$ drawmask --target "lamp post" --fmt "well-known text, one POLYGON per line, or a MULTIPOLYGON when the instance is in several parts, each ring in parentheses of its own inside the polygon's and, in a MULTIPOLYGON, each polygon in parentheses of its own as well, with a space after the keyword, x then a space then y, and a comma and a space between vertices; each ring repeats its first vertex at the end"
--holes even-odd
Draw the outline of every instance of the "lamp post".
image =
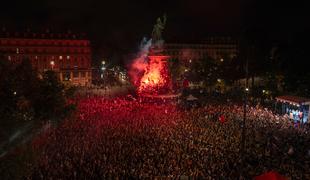
POLYGON ((102 81, 103 79, 103 84, 106 85, 104 74, 105 69, 106 71, 106 65, 105 67, 106 63, 106 62, 107 61, 103 60, 101 62, 101 68, 100 66, 101 72, 101 76, 100 74, 102 81))
POLYGON ((241 136, 241 145, 240 150, 241 168, 241 172, 243 176, 244 174, 244 163, 245 159, 244 156, 245 152, 246 136, 246 118, 247 112, 246 114, 247 108, 247 98, 249 90, 248 85, 248 57, 246 57, 245 75, 245 87, 244 94, 243 113, 242 129, 241 136))
POLYGON ((51 69, 53 70, 55 63, 54 61, 50 61, 51 69))
POLYGON ((245 143, 246 127, 246 118, 247 112, 246 114, 247 108, 247 97, 249 90, 250 89, 246 87, 245 90, 244 96, 243 111, 243 116, 242 127, 241 142, 241 156, 243 161, 243 155, 245 147, 245 143))

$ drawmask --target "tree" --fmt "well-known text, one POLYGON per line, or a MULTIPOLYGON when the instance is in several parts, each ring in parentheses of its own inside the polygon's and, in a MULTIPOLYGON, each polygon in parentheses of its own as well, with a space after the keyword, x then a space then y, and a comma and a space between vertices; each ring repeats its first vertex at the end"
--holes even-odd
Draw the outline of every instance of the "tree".
POLYGON ((0 108, 1 118, 0 125, 1 137, 7 137, 16 129, 26 124, 30 121, 41 122, 46 120, 55 119, 59 120, 64 118, 68 109, 73 108, 66 105, 66 100, 64 88, 56 76, 55 72, 48 71, 43 74, 43 79, 38 79, 38 73, 33 69, 29 60, 25 59, 18 63, 13 63, 5 58, 0 56, 0 108))
MULTIPOLYGON (((23 124, 25 120, 33 119, 34 115, 34 111, 32 105, 34 97, 37 92, 38 88, 39 80, 36 73, 32 68, 29 60, 24 60, 19 64, 16 65, 12 63, 4 58, 1 59, 0 70, 1 77, 0 80, 0 96, 1 100, 0 105, 0 112, 3 118, 1 122, 4 127, 17 127, 21 124, 23 124)), ((5 130, 9 131, 10 128, 6 128, 5 130)))
POLYGON ((220 78, 221 70, 219 66, 215 61, 215 60, 209 57, 210 58, 204 59, 203 58, 200 62, 202 63, 196 65, 197 70, 198 68, 198 73, 200 74, 200 78, 204 80, 204 85, 210 87, 210 88, 214 86, 216 83, 218 78, 220 78))
POLYGON ((66 106, 66 104, 64 88, 63 84, 60 83, 56 74, 54 71, 47 71, 43 73, 43 78, 40 83, 40 87, 39 94, 37 94, 37 97, 34 106, 35 106, 36 114, 38 118, 48 119, 55 118, 61 118, 64 110, 66 106))
POLYGON ((182 75, 184 74, 185 68, 181 63, 179 59, 173 58, 175 59, 170 59, 168 62, 170 63, 168 64, 171 77, 171 79, 173 83, 177 83, 177 81, 181 79, 182 75))
POLYGON ((47 120, 57 120, 57 122, 69 115, 74 106, 67 105, 67 104, 63 85, 59 82, 55 72, 48 71, 43 74, 43 79, 38 78, 38 73, 32 67, 30 61, 26 59, 19 63, 13 63, 5 58, 0 56, 0 112, 1 116, 0 123, 0 135, 1 153, 6 153, 18 146, 19 150, 26 148, 25 152, 18 155, 2 157, 4 159, 0 164, 0 176, 6 178, 15 178, 20 179, 27 171, 29 162, 33 163, 35 154, 32 154, 32 148, 28 148, 27 144, 21 143, 30 138, 38 131, 47 120))
POLYGON ((276 50, 273 54, 273 68, 277 69, 276 74, 281 77, 281 84, 284 90, 284 93, 289 94, 294 94, 296 95, 310 97, 310 75, 307 61, 309 56, 307 52, 308 50, 305 45, 309 42, 301 34, 301 36, 288 43, 283 43, 279 45, 276 50))

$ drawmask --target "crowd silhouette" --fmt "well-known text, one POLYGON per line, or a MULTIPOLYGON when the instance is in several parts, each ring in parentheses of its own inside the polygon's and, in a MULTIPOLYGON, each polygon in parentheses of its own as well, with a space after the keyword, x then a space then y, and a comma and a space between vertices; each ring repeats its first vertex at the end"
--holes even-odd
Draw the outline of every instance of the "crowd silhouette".
POLYGON ((310 146, 310 139, 307 129, 299 127, 295 127, 288 117, 276 115, 267 109, 260 107, 247 107, 246 136, 246 144, 244 153, 240 154, 241 127, 243 115, 243 106, 232 103, 225 104, 213 102, 188 110, 180 109, 175 102, 164 103, 156 102, 151 103, 132 98, 118 98, 108 99, 101 97, 78 98, 78 110, 75 118, 67 120, 60 126, 42 134, 33 144, 39 155, 38 163, 33 166, 32 178, 73 179, 104 179, 120 177, 151 178, 169 177, 173 178, 188 177, 202 177, 206 179, 250 179, 270 170, 274 170, 287 177, 294 179, 304 179, 309 178, 310 146), (241 167, 241 156, 245 164, 241 167))

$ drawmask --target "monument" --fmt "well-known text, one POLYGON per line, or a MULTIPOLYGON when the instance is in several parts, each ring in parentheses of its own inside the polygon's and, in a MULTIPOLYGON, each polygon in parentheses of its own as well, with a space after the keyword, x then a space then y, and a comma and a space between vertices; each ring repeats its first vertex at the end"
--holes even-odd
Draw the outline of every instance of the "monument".
POLYGON ((162 37, 162 33, 165 28, 167 18, 165 14, 162 18, 158 17, 155 25, 154 25, 152 33, 152 44, 148 55, 149 63, 143 76, 142 76, 138 90, 139 95, 144 97, 163 98, 173 98, 177 96, 173 93, 172 84, 168 67, 168 63, 170 56, 164 54, 164 41, 162 37))
POLYGON ((162 33, 165 27, 167 19, 166 15, 165 14, 161 20, 160 16, 159 19, 158 17, 156 23, 153 28, 152 35, 152 40, 151 53, 157 54, 158 53, 162 53, 163 49, 164 41, 162 37, 162 33))

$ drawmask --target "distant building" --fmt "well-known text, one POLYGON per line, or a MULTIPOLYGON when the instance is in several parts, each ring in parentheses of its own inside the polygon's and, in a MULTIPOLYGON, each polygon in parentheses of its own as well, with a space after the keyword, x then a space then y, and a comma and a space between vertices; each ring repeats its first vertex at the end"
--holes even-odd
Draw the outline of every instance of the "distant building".
POLYGON ((172 58, 176 58, 184 62, 207 59, 207 58, 211 58, 217 61, 224 61, 228 59, 232 59, 238 55, 239 51, 239 41, 231 37, 225 37, 227 36, 224 37, 209 37, 206 39, 201 43, 166 43, 165 46, 166 54, 171 56, 172 58))
POLYGON ((10 61, 18 63, 27 58, 30 60, 34 68, 40 73, 41 73, 47 70, 53 70, 58 73, 60 82, 84 86, 90 84, 92 79, 91 68, 91 49, 89 40, 79 38, 75 35, 70 33, 66 34, 50 34, 52 33, 39 34, 27 32, 28 33, 9 33, 4 30, 0 34, 0 52, 10 61))

